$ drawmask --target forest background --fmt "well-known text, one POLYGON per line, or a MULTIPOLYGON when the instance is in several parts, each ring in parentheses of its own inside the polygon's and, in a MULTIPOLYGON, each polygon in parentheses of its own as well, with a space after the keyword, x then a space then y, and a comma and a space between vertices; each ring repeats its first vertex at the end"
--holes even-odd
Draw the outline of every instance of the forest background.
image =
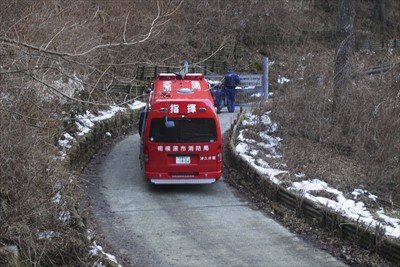
MULTIPOLYGON (((337 1, 311 0, 270 1, 264 0, 168 0, 164 1, 150 0, 86 0, 69 1, 55 0, 8 0, 0 2, 0 245, 17 245, 25 262, 40 266, 59 266, 61 262, 69 266, 80 266, 91 261, 87 253, 87 239, 72 219, 59 220, 71 211, 86 213, 79 209, 82 197, 79 178, 59 158, 58 141, 65 132, 74 133, 76 116, 89 110, 94 113, 112 104, 125 105, 129 99, 127 95, 112 95, 109 90, 111 83, 146 83, 137 79, 139 69, 143 66, 179 67, 184 59, 193 65, 201 66, 210 61, 224 62, 240 73, 262 73, 262 58, 266 56, 274 63, 270 67, 270 90, 275 95, 269 105, 272 116, 280 126, 280 134, 283 138, 283 153, 291 174, 301 172, 326 178, 332 185, 344 192, 360 186, 384 198, 386 204, 398 213, 400 202, 400 113, 399 64, 400 60, 400 2, 395 0, 341 0, 337 1), (287 77, 292 81, 278 87, 276 81, 279 76, 287 77), (50 229, 54 230, 59 238, 40 238, 50 229), (383 66, 382 70, 368 76, 367 71, 374 66, 383 66), (338 56, 344 49, 347 54, 344 60, 338 56), (353 26, 346 32, 349 22, 353 26)), ((0 256, 0 264, 6 263, 6 258, 0 256)))

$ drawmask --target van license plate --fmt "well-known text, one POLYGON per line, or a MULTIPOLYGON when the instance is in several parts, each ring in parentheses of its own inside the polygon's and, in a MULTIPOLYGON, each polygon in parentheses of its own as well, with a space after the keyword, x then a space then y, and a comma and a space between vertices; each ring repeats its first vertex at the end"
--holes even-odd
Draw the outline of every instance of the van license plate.
POLYGON ((190 156, 177 156, 176 159, 176 164, 190 164, 190 156))

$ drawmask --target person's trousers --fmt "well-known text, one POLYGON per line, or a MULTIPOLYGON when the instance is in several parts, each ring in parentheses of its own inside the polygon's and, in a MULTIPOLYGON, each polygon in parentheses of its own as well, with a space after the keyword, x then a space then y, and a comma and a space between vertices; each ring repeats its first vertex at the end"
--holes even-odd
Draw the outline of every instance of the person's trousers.
POLYGON ((234 88, 226 88, 226 94, 227 108, 229 112, 234 112, 235 108, 235 99, 236 89, 234 88))

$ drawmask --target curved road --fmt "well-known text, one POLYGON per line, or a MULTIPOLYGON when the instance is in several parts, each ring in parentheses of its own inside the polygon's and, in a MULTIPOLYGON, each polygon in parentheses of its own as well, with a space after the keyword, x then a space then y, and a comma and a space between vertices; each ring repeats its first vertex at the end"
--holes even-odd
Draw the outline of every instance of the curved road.
MULTIPOLYGON (((136 133, 126 137, 113 146, 109 152, 90 164, 88 178, 91 183, 89 190, 93 213, 98 229, 114 252, 123 258, 124 266, 282 266, 345 266, 345 264, 337 260, 327 253, 318 249, 291 233, 278 223, 235 194, 223 179, 212 185, 153 186, 142 177, 138 158, 139 152, 139 137, 136 133)), ((229 129, 234 113, 221 113, 219 118, 223 131, 229 129)))

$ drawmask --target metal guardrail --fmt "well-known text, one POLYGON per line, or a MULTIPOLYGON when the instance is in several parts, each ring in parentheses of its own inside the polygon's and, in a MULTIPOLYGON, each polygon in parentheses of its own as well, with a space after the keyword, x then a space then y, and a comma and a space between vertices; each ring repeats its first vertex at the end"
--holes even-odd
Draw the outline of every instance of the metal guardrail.
MULTIPOLYGON (((172 73, 179 72, 183 67, 178 67, 156 66, 139 66, 137 70, 137 79, 144 80, 152 80, 156 79, 157 75, 160 73, 172 73)), ((227 62, 223 61, 207 61, 200 65, 192 66, 188 67, 188 73, 201 73, 206 75, 214 73, 219 73, 223 72, 227 70, 227 62)))
MULTIPOLYGON (((255 87, 253 88, 261 87, 262 85, 262 75, 260 74, 239 74, 239 75, 241 79, 240 86, 242 89, 246 89, 249 87, 255 87)), ((221 80, 225 77, 222 75, 205 75, 205 77, 206 79, 210 80, 223 81, 221 80)))
MULTIPOLYGON (((235 102, 236 106, 250 106, 259 101, 260 100, 260 96, 262 89, 261 90, 262 82, 262 74, 239 74, 241 81, 240 85, 237 88, 235 102)), ((222 75, 206 75, 205 78, 211 81, 221 81, 225 77, 222 75)), ((225 107, 226 105, 226 100, 224 96, 221 97, 225 107)))
MULTIPOLYGON (((235 100, 237 106, 250 106, 259 101, 261 92, 262 74, 239 74, 241 78, 241 82, 237 89, 237 92, 235 100)), ((130 84, 112 84, 107 88, 107 92, 113 94, 134 95, 136 96, 141 95, 144 89, 144 85, 130 84)), ((224 75, 205 75, 206 79, 214 81, 222 81, 224 75)), ((226 101, 224 96, 221 97, 225 107, 226 105, 226 101)), ((161 68, 157 70, 162 72, 160 73, 169 72, 161 68)))
POLYGON ((145 86, 131 83, 127 84, 112 84, 107 88, 107 92, 109 93, 116 94, 133 95, 136 96, 142 94, 143 91, 145 86))

